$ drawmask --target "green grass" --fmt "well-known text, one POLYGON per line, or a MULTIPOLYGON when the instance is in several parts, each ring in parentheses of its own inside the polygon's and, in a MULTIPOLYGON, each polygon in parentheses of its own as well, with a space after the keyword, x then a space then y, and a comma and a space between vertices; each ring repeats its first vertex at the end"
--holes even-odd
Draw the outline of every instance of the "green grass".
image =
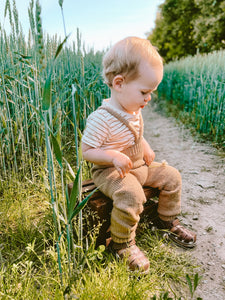
MULTIPOLYGON (((16 26, 13 17, 10 23, 12 28, 10 33, 6 33, 0 19, 0 118, 0 175, 4 177, 13 172, 27 174, 28 169, 33 178, 33 170, 37 165, 46 167, 45 146, 45 136, 42 110, 47 105, 43 105, 43 98, 47 99, 44 91, 48 90, 51 100, 48 118, 48 123, 55 136, 70 136, 75 128, 79 134, 84 128, 87 116, 101 104, 103 98, 108 96, 109 90, 103 82, 101 75, 101 62, 103 53, 91 50, 87 53, 81 43, 79 29, 77 33, 77 40, 66 44, 57 52, 62 39, 56 35, 51 37, 43 33, 41 18, 41 7, 33 1, 29 7, 29 13, 31 32, 26 40, 21 29, 15 30, 16 26), (50 78, 48 89, 45 88, 47 79, 50 78), (76 90, 73 97, 72 92, 73 85, 76 90)), ((7 18, 13 14, 10 8, 9 1, 6 1, 7 18)), ((62 148, 66 147, 62 143, 62 148)))
POLYGON ((190 57, 169 63, 170 64, 165 65, 163 80, 158 89, 159 93, 159 98, 165 100, 164 102, 170 112, 175 116, 187 124, 191 124, 195 131, 201 134, 201 136, 211 141, 219 147, 225 147, 225 109, 224 105, 225 95, 225 79, 224 75, 225 61, 225 51, 217 51, 212 53, 190 57))
MULTIPOLYGON (((49 204, 49 190, 44 181, 37 180, 33 182, 12 180, 2 184, 0 191, 1 196, 0 207, 1 214, 0 221, 0 299, 64 299, 63 293, 70 297, 76 297, 80 299, 151 299, 155 294, 159 295, 167 290, 175 299, 181 294, 185 297, 189 295, 185 278, 186 273, 191 276, 199 270, 192 261, 187 253, 180 253, 177 248, 167 244, 157 233, 145 228, 137 237, 137 243, 146 252, 151 264, 150 273, 144 277, 136 275, 128 271, 125 263, 119 262, 109 253, 103 249, 95 250, 94 245, 96 230, 90 229, 88 237, 84 236, 84 249, 75 251, 80 252, 80 258, 76 258, 76 265, 72 267, 72 273, 69 277, 68 268, 68 259, 66 245, 63 241, 61 245, 61 257, 63 277, 63 286, 61 286, 57 258, 56 244, 51 208, 49 204)), ((84 223, 87 218, 84 212, 84 223)), ((76 225, 77 219, 75 219, 74 226, 76 225)))

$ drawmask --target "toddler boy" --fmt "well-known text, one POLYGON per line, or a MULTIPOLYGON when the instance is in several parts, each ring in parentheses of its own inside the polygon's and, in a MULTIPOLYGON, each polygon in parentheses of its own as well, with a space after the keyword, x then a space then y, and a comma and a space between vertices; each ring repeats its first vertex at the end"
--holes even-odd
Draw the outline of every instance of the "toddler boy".
POLYGON ((141 111, 151 99, 151 93, 156 90, 163 77, 163 65, 162 58, 148 40, 135 37, 128 37, 115 44, 105 55, 103 61, 103 72, 105 80, 111 91, 111 97, 103 101, 102 105, 88 117, 87 124, 82 139, 82 150, 84 159, 93 163, 92 174, 95 185, 107 196, 113 200, 113 207, 111 217, 111 232, 112 242, 111 246, 119 257, 126 258, 130 269, 147 273, 149 269, 149 260, 135 244, 135 233, 146 198, 143 189, 143 185, 158 189, 159 195, 157 215, 153 222, 158 228, 169 230, 171 237, 184 247, 194 247, 196 239, 196 235, 182 226, 176 216, 180 213, 181 183, 181 177, 178 171, 170 166, 154 162, 155 154, 143 136, 143 124, 141 111))

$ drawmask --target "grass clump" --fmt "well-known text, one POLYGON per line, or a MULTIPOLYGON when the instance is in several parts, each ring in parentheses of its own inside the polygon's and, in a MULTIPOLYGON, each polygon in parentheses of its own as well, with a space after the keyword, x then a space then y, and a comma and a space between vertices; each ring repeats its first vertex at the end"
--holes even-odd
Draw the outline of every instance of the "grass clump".
POLYGON ((184 291, 185 279, 184 279, 186 272, 193 273, 193 268, 185 255, 177 255, 176 250, 171 251, 170 247, 163 244, 163 240, 159 240, 157 236, 153 236, 151 231, 147 231, 143 236, 138 238, 138 245, 143 249, 145 248, 148 257, 150 261, 150 274, 143 276, 138 276, 140 274, 129 272, 125 263, 115 261, 112 257, 108 257, 108 262, 104 267, 98 265, 87 273, 82 275, 82 281, 76 285, 75 293, 80 295, 80 299, 146 299, 151 299, 155 294, 159 295, 165 291, 170 291, 170 294, 175 296, 180 294, 179 290, 184 291))
MULTIPOLYGON (((140 276, 127 270, 126 264, 118 261, 102 247, 94 250, 95 233, 93 228, 84 236, 83 249, 76 248, 80 254, 80 258, 76 260, 76 264, 73 268, 69 278, 68 267, 67 246, 62 242, 61 249, 61 261, 63 277, 63 285, 61 285, 58 262, 51 207, 49 203, 49 192, 43 181, 30 182, 26 180, 18 182, 12 179, 2 183, 0 191, 1 198, 0 205, 0 241, 0 299, 112 299, 151 299, 155 295, 168 291, 173 297, 178 296, 182 293, 187 293, 185 277, 188 273, 191 277, 195 272, 195 266, 190 263, 190 257, 184 253, 179 253, 177 249, 170 246, 154 232, 149 229, 143 228, 137 237, 137 244, 145 251, 150 261, 150 273, 145 276, 140 276)), ((85 210, 83 215, 84 221, 87 217, 85 210)), ((76 226, 76 218, 72 226, 76 226)))

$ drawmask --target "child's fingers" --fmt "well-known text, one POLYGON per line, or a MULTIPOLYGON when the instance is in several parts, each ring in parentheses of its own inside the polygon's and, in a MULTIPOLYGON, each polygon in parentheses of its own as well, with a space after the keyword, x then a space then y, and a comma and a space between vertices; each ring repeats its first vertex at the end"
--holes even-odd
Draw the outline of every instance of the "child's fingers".
POLYGON ((154 161, 154 157, 152 156, 148 156, 144 157, 144 159, 147 166, 148 164, 148 166, 154 161))
POLYGON ((117 170, 121 179, 122 178, 124 177, 124 174, 122 170, 123 169, 117 168, 117 170))
POLYGON ((121 168, 117 168, 117 170, 120 176, 120 178, 124 178, 125 177, 128 172, 129 174, 129 172, 131 168, 127 168, 125 169, 121 168))
POLYGON ((133 168, 133 164, 131 160, 130 161, 128 165, 129 169, 132 169, 133 168))
POLYGON ((151 165, 150 164, 150 160, 148 158, 144 158, 144 160, 147 166, 151 165))
POLYGON ((129 171, 133 168, 133 164, 129 157, 128 157, 124 155, 123 160, 116 163, 114 165, 116 168, 121 178, 124 178, 129 171))

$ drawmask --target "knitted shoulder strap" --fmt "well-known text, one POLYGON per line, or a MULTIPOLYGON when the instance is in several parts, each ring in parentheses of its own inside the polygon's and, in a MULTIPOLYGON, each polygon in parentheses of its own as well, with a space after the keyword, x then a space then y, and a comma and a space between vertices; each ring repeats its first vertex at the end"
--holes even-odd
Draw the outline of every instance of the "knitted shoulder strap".
POLYGON ((97 109, 103 109, 110 113, 112 115, 120 121, 126 126, 128 127, 133 134, 135 138, 135 142, 139 141, 141 138, 143 134, 143 121, 141 113, 140 116, 140 131, 139 135, 136 129, 127 119, 123 118, 120 114, 109 107, 102 107, 102 106, 97 109))

